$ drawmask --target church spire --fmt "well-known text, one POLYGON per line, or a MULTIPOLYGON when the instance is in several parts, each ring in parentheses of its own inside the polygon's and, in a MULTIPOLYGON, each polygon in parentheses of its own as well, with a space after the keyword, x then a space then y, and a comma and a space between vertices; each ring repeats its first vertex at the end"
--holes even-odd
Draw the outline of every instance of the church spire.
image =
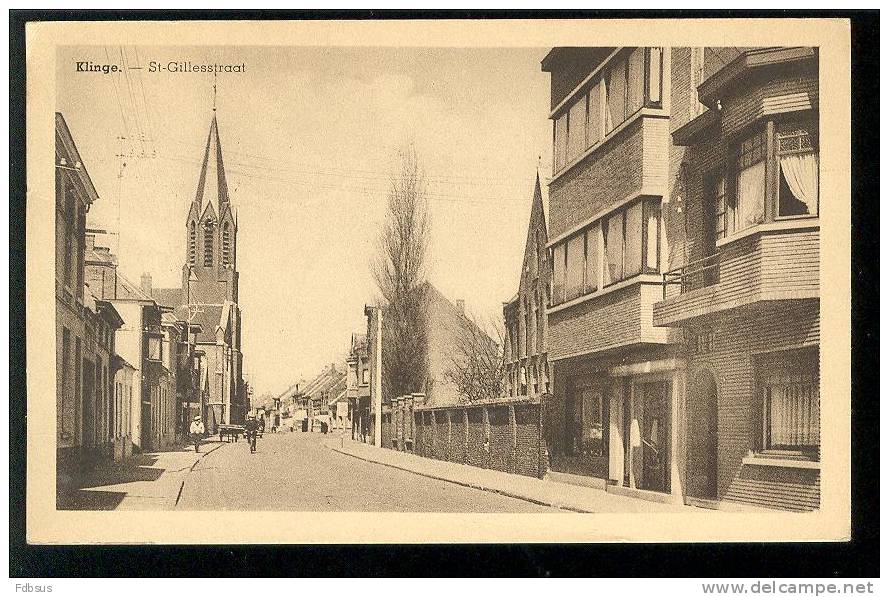
POLYGON ((199 217, 204 213, 208 204, 212 205, 217 217, 221 217, 224 205, 228 203, 229 199, 221 146, 215 108, 206 145, 199 177, 195 202, 199 209, 199 217))

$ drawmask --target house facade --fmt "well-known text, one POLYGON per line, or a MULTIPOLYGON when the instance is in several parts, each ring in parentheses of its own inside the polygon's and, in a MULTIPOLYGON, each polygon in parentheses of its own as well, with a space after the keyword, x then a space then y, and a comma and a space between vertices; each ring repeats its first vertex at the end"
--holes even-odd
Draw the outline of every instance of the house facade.
POLYGON ((704 500, 744 502, 767 507, 801 510, 818 508, 820 500, 819 268, 818 51, 812 48, 786 47, 778 48, 740 48, 712 64, 703 50, 704 66, 690 88, 699 101, 699 110, 670 128, 681 168, 676 183, 681 192, 687 235, 683 262, 665 274, 663 296, 653 306, 654 325, 682 331, 680 350, 686 369, 687 495, 704 500))
POLYGON ((351 436, 353 440, 367 442, 370 436, 371 414, 370 353, 368 349, 368 337, 366 333, 353 333, 351 338, 349 354, 346 361, 347 373, 346 399, 348 400, 348 417, 351 424, 351 436))
POLYGON ((88 248, 86 220, 90 207, 99 197, 75 144, 72 134, 62 114, 55 113, 55 200, 56 262, 55 266, 57 415, 56 423, 57 477, 62 485, 79 469, 112 454, 112 421, 115 417, 112 379, 115 374, 115 335, 122 322, 120 315, 113 305, 96 297, 86 280, 86 259, 88 248))
POLYGON ((548 236, 539 175, 536 179, 524 253, 520 275, 518 292, 503 308, 505 328, 503 352, 504 358, 504 382, 503 393, 508 397, 526 396, 537 399, 550 391, 550 366, 547 356, 547 319, 545 310, 550 300, 550 262, 547 249, 548 236))
POLYGON ((85 262, 85 276, 90 291, 103 301, 110 303, 121 317, 122 324, 115 334, 115 355, 133 369, 129 438, 133 447, 145 452, 168 446, 167 439, 175 434, 175 423, 168 420, 165 415, 170 406, 169 388, 172 383, 172 374, 165 365, 163 347, 165 335, 162 318, 163 310, 142 287, 133 283, 118 271, 117 260, 108 248, 96 244, 95 235, 91 232, 88 243, 91 249, 85 262))
POLYGON ((652 307, 661 297, 661 274, 668 269, 670 244, 661 209, 670 194, 671 49, 667 48, 610 48, 555 48, 543 59, 542 69, 551 74, 551 118, 553 122, 553 176, 549 185, 549 246, 552 272, 548 319, 548 356, 552 366, 552 396, 544 406, 545 431, 551 471, 579 477, 613 491, 669 501, 682 500, 682 454, 681 431, 684 371, 677 353, 677 331, 653 325, 652 307))

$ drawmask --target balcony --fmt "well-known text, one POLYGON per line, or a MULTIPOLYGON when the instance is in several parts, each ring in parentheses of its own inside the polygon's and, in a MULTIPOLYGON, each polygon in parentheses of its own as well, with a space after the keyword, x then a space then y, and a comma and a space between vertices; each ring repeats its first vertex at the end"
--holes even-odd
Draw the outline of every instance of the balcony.
POLYGON ((817 220, 799 220, 792 222, 777 222, 761 225, 747 231, 738 237, 722 241, 715 254, 667 272, 663 275, 662 300, 654 305, 653 313, 655 326, 680 325, 688 320, 765 301, 804 299, 817 299, 819 295, 819 226, 817 220))

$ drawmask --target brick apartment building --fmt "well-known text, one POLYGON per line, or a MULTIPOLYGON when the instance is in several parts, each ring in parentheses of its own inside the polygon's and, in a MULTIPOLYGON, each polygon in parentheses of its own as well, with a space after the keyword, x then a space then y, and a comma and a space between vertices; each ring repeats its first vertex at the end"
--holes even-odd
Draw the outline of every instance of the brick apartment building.
POLYGON ((677 173, 675 198, 681 196, 687 235, 685 261, 665 275, 664 299, 653 306, 654 324, 683 330, 682 354, 687 372, 687 495, 798 510, 819 507, 820 386, 819 382, 818 51, 812 48, 784 47, 707 50, 674 49, 674 78, 691 82, 686 87, 696 108, 671 124, 677 173), (684 64, 701 65, 690 71, 684 64))
POLYGON ((551 113, 554 148, 553 176, 549 186, 549 245, 552 263, 551 299, 548 309, 548 355, 553 367, 552 397, 545 406, 547 443, 552 471, 616 491, 657 499, 682 500, 679 435, 683 377, 675 349, 677 332, 653 326, 651 306, 661 298, 661 273, 666 270, 669 252, 661 210, 670 189, 668 167, 671 102, 671 51, 666 48, 555 48, 543 59, 542 69, 551 74, 551 113))
POLYGON ((526 240, 517 293, 503 308, 505 328, 503 353, 505 381, 503 391, 508 397, 527 396, 537 400, 550 390, 550 367, 547 358, 547 320, 545 310, 550 300, 550 284, 551 274, 547 248, 548 236, 539 175, 536 179, 526 240))

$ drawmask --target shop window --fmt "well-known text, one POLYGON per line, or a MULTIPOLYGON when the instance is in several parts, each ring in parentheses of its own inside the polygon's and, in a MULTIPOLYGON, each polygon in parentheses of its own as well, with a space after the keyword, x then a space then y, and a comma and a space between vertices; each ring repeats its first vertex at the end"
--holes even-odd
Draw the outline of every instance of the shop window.
POLYGON ((814 216, 818 214, 819 177, 818 172, 818 155, 813 136, 808 127, 790 127, 786 130, 779 131, 776 136, 776 151, 779 168, 778 217, 814 216))
POLYGON ((567 402, 569 421, 569 453, 574 455, 595 456, 603 456, 605 448, 604 443, 603 408, 603 392, 597 388, 584 388, 574 391, 567 402))
POLYGON ((817 349, 793 351, 781 354, 771 354, 761 359, 757 366, 757 374, 762 413, 762 446, 764 450, 776 450, 817 454, 820 444, 820 393, 817 349))

